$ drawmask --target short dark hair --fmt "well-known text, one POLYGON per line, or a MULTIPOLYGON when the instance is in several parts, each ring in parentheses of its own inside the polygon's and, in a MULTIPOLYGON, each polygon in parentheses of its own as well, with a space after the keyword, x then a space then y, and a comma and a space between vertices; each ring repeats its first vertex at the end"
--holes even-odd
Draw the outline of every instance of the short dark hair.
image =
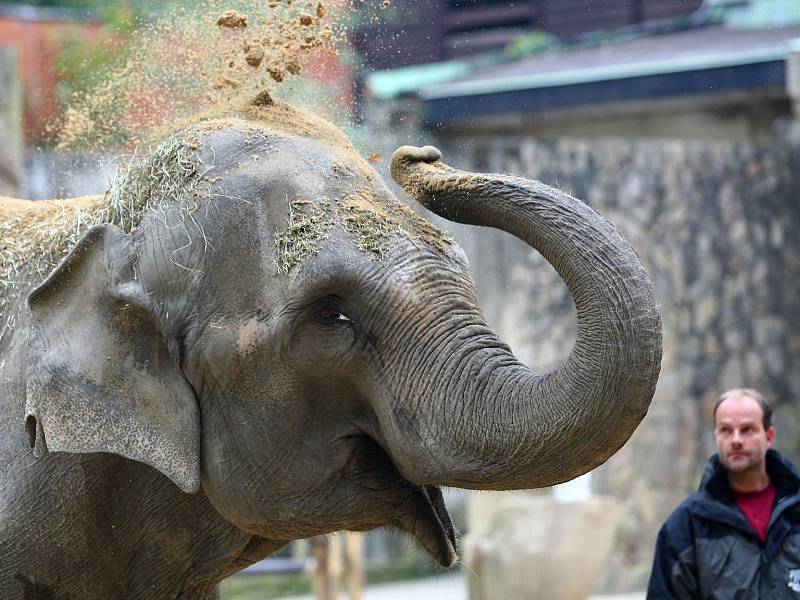
POLYGON ((772 409, 769 403, 763 395, 755 389, 749 388, 736 388, 724 392, 717 400, 713 409, 713 418, 716 425, 716 412, 723 401, 733 398, 738 398, 749 397, 756 401, 762 409, 763 419, 762 418, 764 431, 771 427, 772 409))

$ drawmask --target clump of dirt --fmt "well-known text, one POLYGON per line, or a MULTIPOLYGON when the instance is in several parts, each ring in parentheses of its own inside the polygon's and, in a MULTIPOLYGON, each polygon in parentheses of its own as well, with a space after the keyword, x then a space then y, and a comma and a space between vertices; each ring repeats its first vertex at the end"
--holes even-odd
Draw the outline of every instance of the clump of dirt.
POLYGON ((450 248, 454 243, 451 237, 420 216, 407 206, 390 197, 375 198, 370 189, 364 188, 356 191, 343 198, 337 205, 339 216, 346 230, 351 234, 357 247, 373 260, 381 260, 388 250, 390 241, 395 235, 415 242, 420 240, 443 254, 448 255, 450 248))
POLYGON ((247 27, 248 23, 248 17, 239 13, 234 10, 227 10, 217 19, 216 24, 221 27, 238 28, 247 27))
POLYGON ((260 66, 266 54, 264 47, 260 43, 255 43, 251 45, 249 44, 245 46, 245 59, 248 65, 256 68, 260 66))
POLYGON ((208 0, 199 6, 177 8, 165 17, 141 27, 124 55, 130 57, 115 68, 91 92, 74 97, 61 123, 56 125, 58 147, 133 145, 152 143, 175 130, 174 123, 188 121, 198 114, 226 108, 263 90, 273 92, 292 78, 302 77, 308 66, 325 63, 324 55, 338 54, 347 32, 338 12, 346 4, 338 0, 307 2, 248 0, 208 0))

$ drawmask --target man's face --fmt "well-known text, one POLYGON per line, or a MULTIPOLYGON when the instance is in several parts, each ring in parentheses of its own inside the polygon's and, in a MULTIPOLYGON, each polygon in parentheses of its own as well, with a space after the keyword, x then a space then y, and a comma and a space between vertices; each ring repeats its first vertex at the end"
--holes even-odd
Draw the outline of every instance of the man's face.
POLYGON ((729 398, 717 407, 715 436, 721 464, 730 472, 735 474, 764 469, 764 459, 766 452, 772 445, 775 433, 772 427, 766 430, 763 426, 763 412, 757 401, 752 398, 746 396, 729 398))

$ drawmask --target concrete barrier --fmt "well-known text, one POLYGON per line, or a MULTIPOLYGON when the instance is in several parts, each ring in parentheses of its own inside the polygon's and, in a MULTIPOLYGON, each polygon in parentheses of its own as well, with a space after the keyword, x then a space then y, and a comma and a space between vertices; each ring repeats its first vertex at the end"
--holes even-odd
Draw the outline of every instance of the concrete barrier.
MULTIPOLYGON (((498 497, 491 514, 474 533, 470 532, 464 540, 465 558, 471 572, 467 574, 470 600, 585 600, 590 594, 597 578, 609 558, 619 511, 616 501, 607 497, 593 497, 585 501, 559 502, 551 496, 515 494, 498 497)), ((484 516, 490 512, 484 507, 484 516)))

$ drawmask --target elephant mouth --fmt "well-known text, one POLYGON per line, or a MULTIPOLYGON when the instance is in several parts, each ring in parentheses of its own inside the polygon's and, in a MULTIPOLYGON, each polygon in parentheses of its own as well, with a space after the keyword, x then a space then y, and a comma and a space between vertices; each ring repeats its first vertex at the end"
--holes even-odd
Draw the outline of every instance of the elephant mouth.
POLYGON ((369 470, 372 474, 372 485, 367 487, 381 489, 383 494, 390 490, 396 507, 394 511, 395 515, 388 524, 408 533, 443 567, 451 567, 456 559, 458 546, 456 530, 448 511, 440 487, 431 485, 416 485, 403 476, 382 446, 372 438, 365 436, 359 438, 362 455, 370 465, 369 470))

